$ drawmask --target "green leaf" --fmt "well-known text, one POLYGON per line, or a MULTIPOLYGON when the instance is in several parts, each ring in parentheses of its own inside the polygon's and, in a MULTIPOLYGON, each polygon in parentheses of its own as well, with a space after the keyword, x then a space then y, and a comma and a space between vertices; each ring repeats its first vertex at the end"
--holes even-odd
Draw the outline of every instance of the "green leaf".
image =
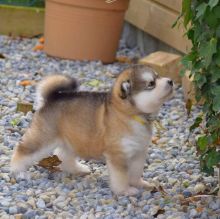
POLYGON ((206 11, 208 5, 207 4, 203 2, 203 3, 200 4, 196 9, 197 13, 196 14, 196 19, 197 19, 204 15, 206 11))
POLYGON ((192 52, 186 55, 181 59, 181 63, 186 69, 190 69, 193 61, 195 61, 196 57, 196 56, 195 52, 192 52))
MULTIPOLYGON (((220 53, 218 53, 215 59, 215 63, 219 66, 217 67, 220 67, 220 53)), ((218 72, 220 73, 219 70, 218 72)))
POLYGON ((209 119, 206 126, 207 126, 207 128, 211 131, 215 131, 215 130, 220 128, 220 123, 218 119, 214 116, 210 118, 209 119))
POLYGON ((194 30, 194 41, 197 41, 199 37, 200 37, 203 32, 203 27, 200 25, 195 25, 194 30))
POLYGON ((194 71, 195 73, 200 72, 201 72, 201 69, 204 68, 204 62, 203 64, 202 60, 199 60, 195 62, 193 67, 192 72, 194 71))
POLYGON ((195 98, 198 103, 202 98, 201 91, 197 91, 195 95, 195 98))
POLYGON ((218 139, 218 135, 215 131, 212 135, 211 133, 210 140, 211 145, 212 144, 215 144, 218 139))
POLYGON ((220 37, 220 24, 216 29, 216 36, 219 37, 220 37))
POLYGON ((213 10, 213 12, 217 18, 220 18, 220 6, 216 6, 213 10))
POLYGON ((186 68, 188 69, 189 68, 191 64, 191 60, 187 58, 189 57, 188 56, 184 56, 181 61, 182 65, 186 68))
POLYGON ((188 34, 186 34, 188 39, 192 41, 194 40, 194 31, 195 30, 191 29, 186 33, 188 34))
POLYGON ((183 0, 182 3, 182 12, 185 13, 190 9, 191 4, 191 0, 183 0))
POLYGON ((213 100, 213 109, 215 112, 219 112, 220 110, 220 100, 219 96, 215 96, 213 100))
POLYGON ((214 173, 214 167, 218 164, 220 163, 220 152, 216 151, 216 148, 213 148, 209 150, 205 153, 200 156, 200 163, 201 169, 202 171, 208 173, 206 174, 213 175, 214 173))
POLYGON ((209 136, 204 135, 200 137, 199 137, 197 141, 198 148, 200 152, 204 153, 206 150, 209 142, 208 137, 209 136))
POLYGON ((204 18, 208 25, 212 28, 216 27, 217 26, 219 22, 217 17, 213 12, 213 10, 212 12, 209 8, 206 12, 206 14, 204 18))
POLYGON ((204 77, 206 76, 201 74, 201 73, 196 73, 194 77, 194 81, 197 87, 198 85, 198 88, 202 88, 202 87, 207 81, 206 77, 204 77))
POLYGON ((217 5, 219 1, 220 0, 210 0, 208 4, 209 5, 211 9, 217 5))
POLYGON ((219 152, 214 149, 213 149, 208 153, 207 162, 207 166, 208 168, 213 167, 220 163, 220 152, 219 152))
POLYGON ((212 60, 212 56, 216 53, 217 49, 217 40, 216 38, 212 38, 209 42, 206 42, 202 44, 199 50, 199 54, 204 58, 205 64, 206 69, 210 64, 212 60))
POLYGON ((13 127, 17 126, 21 121, 19 118, 15 118, 11 120, 10 123, 13 127))
POLYGON ((217 70, 220 74, 220 70, 219 72, 220 68, 220 53, 218 50, 218 52, 215 56, 214 60, 216 64, 219 68, 216 68, 215 71, 217 70))
POLYGON ((195 128, 199 127, 200 123, 201 125, 202 120, 203 120, 201 116, 198 116, 195 120, 193 124, 193 125, 190 126, 190 132, 192 132, 195 128))
POLYGON ((186 180, 183 182, 183 186, 186 188, 190 186, 188 185, 190 185, 188 180, 186 180))
POLYGON ((182 13, 184 16, 184 27, 186 28, 192 16, 191 5, 191 0, 183 0, 182 3, 182 13))
MULTIPOLYGON (((220 85, 218 85, 214 83, 213 82, 211 89, 211 93, 216 96, 216 97, 220 97, 220 85)), ((220 99, 220 98, 219 98, 219 99, 220 99)))
POLYGON ((86 84, 93 87, 99 87, 102 82, 96 79, 94 79, 92 80, 87 83, 86 84))
POLYGON ((212 167, 208 167, 207 165, 207 161, 202 159, 200 161, 201 171, 202 171, 208 174, 209 175, 214 175, 214 168, 212 167))

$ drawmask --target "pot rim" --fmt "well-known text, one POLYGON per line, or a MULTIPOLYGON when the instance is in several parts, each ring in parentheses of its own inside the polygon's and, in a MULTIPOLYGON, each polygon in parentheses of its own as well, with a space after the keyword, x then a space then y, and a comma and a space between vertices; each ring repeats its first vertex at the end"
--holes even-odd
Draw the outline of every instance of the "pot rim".
POLYGON ((129 2, 129 0, 117 0, 110 2, 112 3, 107 3, 106 0, 46 0, 46 5, 47 3, 48 2, 63 5, 75 7, 91 9, 102 10, 108 10, 123 11, 127 10, 129 2))

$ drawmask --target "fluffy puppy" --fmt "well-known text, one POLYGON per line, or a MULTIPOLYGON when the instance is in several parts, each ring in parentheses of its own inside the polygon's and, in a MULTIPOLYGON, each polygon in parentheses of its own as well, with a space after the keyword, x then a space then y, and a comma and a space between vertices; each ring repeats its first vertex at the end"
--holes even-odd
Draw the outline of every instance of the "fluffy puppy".
POLYGON ((109 172, 112 191, 117 194, 133 195, 137 193, 139 188, 148 187, 148 183, 142 179, 142 175, 147 153, 148 146, 151 141, 152 129, 152 123, 147 117, 158 112, 161 106, 173 93, 173 83, 171 79, 159 77, 152 69, 142 65, 137 65, 129 69, 122 72, 117 78, 110 93, 94 92, 82 92, 78 91, 78 84, 76 80, 65 76, 59 75, 50 76, 44 79, 39 85, 37 90, 38 104, 38 109, 33 118, 32 124, 23 137, 21 142, 17 146, 14 151, 11 162, 11 172, 18 173, 24 171, 35 162, 49 155, 54 150, 62 162, 60 167, 64 171, 74 174, 84 174, 89 173, 89 168, 77 161, 78 158, 87 159, 91 158, 98 159, 104 155, 109 172))

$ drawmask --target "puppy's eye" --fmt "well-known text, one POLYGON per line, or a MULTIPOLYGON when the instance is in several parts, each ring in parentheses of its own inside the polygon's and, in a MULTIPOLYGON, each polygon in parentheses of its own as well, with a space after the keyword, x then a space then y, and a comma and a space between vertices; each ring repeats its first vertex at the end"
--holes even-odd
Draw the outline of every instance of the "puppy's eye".
POLYGON ((156 84, 155 81, 151 81, 149 82, 147 87, 150 88, 154 88, 156 84))

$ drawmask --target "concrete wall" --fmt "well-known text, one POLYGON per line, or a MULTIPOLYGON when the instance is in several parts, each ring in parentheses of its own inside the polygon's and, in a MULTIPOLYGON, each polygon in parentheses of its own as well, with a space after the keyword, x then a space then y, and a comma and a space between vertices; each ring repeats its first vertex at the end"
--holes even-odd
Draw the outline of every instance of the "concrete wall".
POLYGON ((127 22, 125 22, 124 28, 123 30, 122 37, 125 42, 127 47, 130 48, 139 47, 137 48, 141 51, 142 55, 147 55, 151 53, 159 50, 173 53, 178 54, 182 54, 182 53, 152 36, 145 32, 139 29, 131 24, 127 22))

